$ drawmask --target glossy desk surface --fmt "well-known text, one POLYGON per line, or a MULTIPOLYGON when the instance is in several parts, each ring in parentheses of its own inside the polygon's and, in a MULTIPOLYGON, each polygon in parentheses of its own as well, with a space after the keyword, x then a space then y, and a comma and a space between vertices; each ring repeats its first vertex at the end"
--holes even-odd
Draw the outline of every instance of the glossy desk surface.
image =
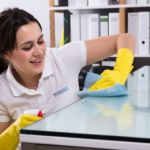
MULTIPOLYGON (((136 150, 141 149, 147 150, 150 149, 150 109, 149 102, 147 106, 142 106, 139 100, 139 93, 143 94, 143 91, 137 87, 135 82, 131 84, 135 84, 135 87, 131 85, 129 88, 131 92, 129 95, 117 97, 87 97, 80 100, 52 114, 37 122, 22 129, 21 132, 20 141, 23 142, 35 143, 60 145, 64 145, 82 147, 100 148, 115 149, 132 150, 136 148, 136 150)), ((126 84, 128 90, 128 85, 132 83, 131 82, 126 84)), ((147 100, 149 101, 149 91, 148 93, 147 100)), ((131 78, 135 79, 132 73, 131 78)))

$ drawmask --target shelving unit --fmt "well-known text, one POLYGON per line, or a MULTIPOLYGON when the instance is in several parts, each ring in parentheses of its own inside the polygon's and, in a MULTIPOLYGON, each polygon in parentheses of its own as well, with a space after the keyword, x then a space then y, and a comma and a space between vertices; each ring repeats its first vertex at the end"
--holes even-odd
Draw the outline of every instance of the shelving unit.
POLYGON ((92 6, 80 7, 49 7, 49 10, 75 10, 90 9, 105 9, 120 8, 133 8, 146 7, 150 7, 150 4, 144 5, 138 5, 140 4, 132 5, 127 5, 122 4, 118 5, 114 5, 102 6, 94 6, 90 7, 92 6))
POLYGON ((55 23, 54 17, 54 13, 56 12, 63 13, 64 10, 75 10, 90 9, 104 9, 108 8, 106 9, 115 8, 119 8, 120 18, 120 33, 125 33, 125 12, 126 8, 123 6, 125 6, 124 3, 125 5, 125 0, 120 0, 120 5, 110 5, 106 6, 102 7, 104 6, 94 7, 80 7, 82 8, 76 7, 55 7, 54 4, 54 0, 49 0, 50 8, 49 6, 50 14, 50 33, 51 41, 50 39, 51 47, 51 48, 55 47, 55 26, 54 21, 55 23))
MULTIPOLYGON (((149 55, 145 54, 135 54, 135 57, 138 58, 150 58, 150 53, 149 55)), ((109 56, 115 58, 116 58, 117 55, 112 55, 114 56, 109 56)))
MULTIPOLYGON (((120 33, 125 33, 125 23, 126 25, 125 18, 125 12, 127 9, 134 8, 144 8, 149 7, 150 9, 150 4, 141 4, 127 5, 125 4, 125 0, 120 0, 119 3, 121 4, 117 5, 113 5, 101 6, 94 6, 90 7, 92 6, 80 7, 58 7, 54 6, 54 0, 49 0, 50 4, 49 11, 50 9, 50 32, 51 30, 50 35, 51 39, 50 43, 51 41, 51 47, 55 47, 55 33, 54 14, 56 12, 63 13, 65 9, 66 10, 75 11, 89 10, 89 11, 94 9, 95 10, 113 9, 119 9, 120 17, 120 33)), ((140 54, 136 54, 135 57, 138 58, 150 58, 150 54, 148 55, 140 54)), ((117 56, 115 55, 113 56, 111 56, 111 58, 115 58, 117 56)))

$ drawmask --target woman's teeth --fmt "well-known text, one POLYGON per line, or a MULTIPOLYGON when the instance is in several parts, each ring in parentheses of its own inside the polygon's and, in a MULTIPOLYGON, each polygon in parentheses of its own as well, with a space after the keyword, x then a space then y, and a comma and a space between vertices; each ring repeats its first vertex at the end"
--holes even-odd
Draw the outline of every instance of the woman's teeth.
POLYGON ((43 59, 40 59, 36 61, 31 62, 33 63, 37 63, 41 61, 43 59))

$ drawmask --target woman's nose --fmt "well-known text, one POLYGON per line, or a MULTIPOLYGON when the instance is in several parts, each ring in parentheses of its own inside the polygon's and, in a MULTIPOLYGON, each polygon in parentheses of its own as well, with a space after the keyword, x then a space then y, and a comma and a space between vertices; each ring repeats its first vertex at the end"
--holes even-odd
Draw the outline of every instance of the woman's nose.
POLYGON ((39 46, 35 46, 34 54, 36 55, 40 55, 43 54, 43 51, 41 47, 39 46))

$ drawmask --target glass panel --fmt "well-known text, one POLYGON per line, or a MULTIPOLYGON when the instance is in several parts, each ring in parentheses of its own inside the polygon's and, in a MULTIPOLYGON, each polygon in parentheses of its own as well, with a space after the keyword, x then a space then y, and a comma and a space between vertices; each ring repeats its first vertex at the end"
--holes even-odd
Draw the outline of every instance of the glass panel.
POLYGON ((40 131, 66 133, 73 133, 101 135, 113 136, 126 137, 143 138, 150 139, 150 118, 149 95, 150 91, 149 86, 150 78, 149 72, 150 68, 146 66, 131 74, 128 79, 125 85, 130 92, 130 94, 126 96, 112 97, 87 97, 53 114, 52 114, 37 122, 24 128, 23 131, 40 131))

